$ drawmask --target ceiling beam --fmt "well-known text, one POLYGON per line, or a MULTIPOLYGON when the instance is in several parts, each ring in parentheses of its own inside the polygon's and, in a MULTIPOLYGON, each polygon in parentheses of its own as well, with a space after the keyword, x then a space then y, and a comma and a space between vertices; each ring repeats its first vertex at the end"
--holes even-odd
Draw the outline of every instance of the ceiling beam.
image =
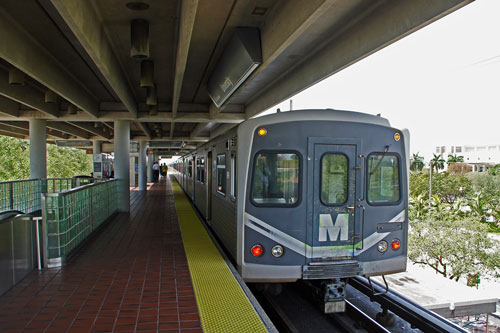
POLYGON ((0 113, 14 117, 17 117, 19 114, 19 103, 12 100, 8 98, 6 98, 0 95, 0 113))
POLYGON ((2 122, 1 124, 0 122, 0 131, 4 132, 9 133, 26 136, 29 136, 29 130, 24 129, 6 124, 2 122))
POLYGON ((210 133, 210 140, 224 133, 232 128, 238 124, 221 124, 210 133))
MULTIPOLYGON (((186 137, 176 137, 172 138, 163 136, 165 137, 160 138, 156 137, 153 138, 153 141, 163 141, 167 142, 178 141, 195 142, 199 142, 201 143, 209 141, 209 137, 199 137, 191 139, 192 138, 186 137)), ((145 141, 149 140, 146 136, 136 135, 135 136, 131 136, 131 140, 136 141, 147 140, 145 141)))
POLYGON ((169 136, 171 140, 172 139, 174 135, 175 123, 176 122, 172 122, 170 128, 169 136))
MULTIPOLYGON (((311 55, 269 84, 254 93, 257 97, 245 106, 247 118, 254 116, 302 91, 324 79, 427 25, 471 2, 473 0, 444 0, 440 1, 426 0, 421 1, 401 0, 393 1, 378 2, 375 7, 368 8, 369 15, 365 15, 345 26, 343 30, 332 33, 332 39, 320 46, 321 48, 310 53, 311 55)), ((264 34, 261 39, 265 39, 264 34)))
POLYGON ((83 48, 100 72, 105 80, 120 99, 133 118, 137 116, 138 109, 131 89, 121 67, 119 62, 114 53, 111 45, 104 31, 104 26, 90 1, 58 0, 51 0, 51 2, 83 48))
MULTIPOLYGON (((28 85, 13 85, 8 83, 8 75, 9 74, 0 69, 0 95, 1 95, 14 101, 28 106, 36 110, 41 111, 50 116, 47 118, 53 118, 58 117, 59 113, 57 104, 53 104, 45 103, 44 95, 39 91, 28 85)), ((16 116, 20 116, 20 111, 18 111, 16 116)), ((3 43, 2 41, 0 44, 0 50, 3 43)), ((1 28, 1 22, 0 24, 0 30, 1 28)))
POLYGON ((190 134, 190 138, 194 138, 198 136, 198 134, 204 130, 210 123, 198 123, 195 127, 191 132, 190 134))
MULTIPOLYGON (((155 115, 151 115, 147 112, 139 112, 137 119, 131 119, 129 112, 100 112, 99 122, 111 122, 117 120, 127 120, 145 122, 173 122, 172 112, 159 112, 155 115)), ((223 123, 239 123, 246 119, 244 113, 222 113, 212 120, 207 113, 191 112, 179 113, 175 121, 178 122, 202 122, 206 123, 210 122, 223 123)), ((92 117, 85 114, 80 114, 72 115, 65 113, 58 118, 58 121, 83 122, 91 122, 96 120, 92 117)), ((47 118, 46 115, 35 110, 20 110, 17 119, 22 120, 28 120, 31 118, 47 118)), ((12 120, 12 117, 7 115, 3 116, 0 112, 0 121, 5 120, 12 120)))
POLYGON ((20 139, 26 139, 26 136, 19 134, 9 132, 0 130, 0 135, 4 136, 17 138, 20 139))
POLYGON ((47 121, 46 126, 48 128, 49 128, 63 132, 76 137, 84 139, 88 139, 90 138, 90 134, 86 131, 67 123, 63 122, 47 121))
POLYGON ((112 138, 112 135, 108 132, 110 131, 104 132, 103 130, 102 125, 99 127, 95 127, 93 123, 83 122, 71 122, 70 124, 81 129, 91 133, 95 135, 104 139, 108 140, 112 138))
POLYGON ((82 83, 77 80, 70 71, 62 66, 51 54, 17 23, 15 19, 11 18, 3 9, 0 9, 0 51, 0 57, 70 102, 96 118, 98 114, 98 104, 94 97, 87 91, 82 83))
POLYGON ((146 124, 141 122, 137 122, 138 127, 141 129, 148 139, 149 140, 153 139, 152 138, 151 132, 148 128, 146 124))
POLYGON ((185 0, 177 2, 181 4, 181 9, 179 25, 179 35, 176 56, 172 103, 172 109, 173 119, 176 119, 184 75, 186 67, 191 40, 192 33, 195 22, 196 15, 198 4, 198 0, 185 0))

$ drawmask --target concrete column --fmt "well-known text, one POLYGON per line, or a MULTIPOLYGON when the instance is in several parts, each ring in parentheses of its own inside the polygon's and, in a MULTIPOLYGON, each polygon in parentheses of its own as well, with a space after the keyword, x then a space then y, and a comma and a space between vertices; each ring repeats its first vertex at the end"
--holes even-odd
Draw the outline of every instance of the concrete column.
POLYGON ((102 152, 102 150, 101 141, 97 140, 94 140, 93 143, 93 154, 101 154, 102 152))
POLYGON ((139 182, 139 190, 144 192, 147 188, 147 173, 146 168, 147 170, 146 159, 146 141, 140 141, 139 144, 139 176, 138 174, 139 182))
POLYGON ((114 136, 115 166, 115 178, 120 180, 119 191, 118 195, 119 201, 119 211, 124 212, 129 212, 130 208, 130 188, 129 190, 130 182, 130 139, 130 121, 126 120, 119 120, 114 122, 114 136))
POLYGON ((149 154, 148 156, 147 154, 147 182, 151 183, 152 181, 153 183, 153 174, 152 170, 153 162, 153 154, 149 154))
POLYGON ((46 146, 46 120, 38 119, 30 119, 29 122, 30 151, 30 179, 42 179, 47 178, 46 146))

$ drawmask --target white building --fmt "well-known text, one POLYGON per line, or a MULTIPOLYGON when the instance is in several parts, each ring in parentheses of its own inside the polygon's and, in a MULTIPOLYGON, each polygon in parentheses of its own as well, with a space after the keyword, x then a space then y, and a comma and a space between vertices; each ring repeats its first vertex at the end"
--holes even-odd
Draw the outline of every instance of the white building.
POLYGON ((490 167, 500 163, 500 145, 488 145, 472 146, 468 145, 456 146, 437 146, 435 149, 435 153, 441 155, 443 159, 447 160, 449 155, 463 156, 465 163, 473 166, 473 171, 483 172, 488 170, 490 167))

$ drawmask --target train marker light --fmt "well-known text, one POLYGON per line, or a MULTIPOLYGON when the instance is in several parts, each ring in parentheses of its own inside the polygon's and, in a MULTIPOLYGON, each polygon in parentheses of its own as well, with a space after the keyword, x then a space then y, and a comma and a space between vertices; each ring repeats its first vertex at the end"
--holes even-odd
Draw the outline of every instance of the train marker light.
POLYGON ((284 253, 284 250, 282 246, 280 245, 276 245, 272 248, 271 253, 272 255, 277 258, 281 257, 284 253))
POLYGON ((262 255, 264 251, 264 249, 262 245, 256 244, 251 248, 251 252, 253 256, 258 257, 262 255))
POLYGON ((379 242, 377 246, 378 251, 382 253, 386 252, 388 248, 388 243, 385 241, 383 240, 379 242))
POLYGON ((399 133, 395 133, 394 135, 394 139, 395 141, 399 141, 400 139, 400 134, 399 133))
POLYGON ((260 128, 258 131, 259 136, 265 136, 267 134, 267 130, 264 128, 260 128))
POLYGON ((393 240, 391 245, 393 250, 398 250, 400 247, 400 241, 399 239, 395 239, 393 240))

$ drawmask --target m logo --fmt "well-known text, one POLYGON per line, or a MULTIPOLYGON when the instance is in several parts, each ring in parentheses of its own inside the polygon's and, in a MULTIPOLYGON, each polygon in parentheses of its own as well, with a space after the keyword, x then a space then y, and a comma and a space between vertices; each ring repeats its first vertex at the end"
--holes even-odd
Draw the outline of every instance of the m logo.
POLYGON ((337 241, 340 233, 340 240, 344 241, 348 240, 349 222, 349 214, 338 214, 334 226, 332 218, 330 214, 319 214, 319 241, 322 242, 327 241, 327 237, 329 237, 331 241, 337 241))

